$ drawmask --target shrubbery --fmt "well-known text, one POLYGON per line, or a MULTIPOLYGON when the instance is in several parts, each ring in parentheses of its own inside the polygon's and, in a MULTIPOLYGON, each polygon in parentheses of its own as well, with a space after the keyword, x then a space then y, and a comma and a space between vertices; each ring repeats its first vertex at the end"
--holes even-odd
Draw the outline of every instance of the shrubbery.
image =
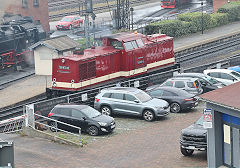
POLYGON ((210 14, 206 13, 197 12, 191 13, 186 13, 178 15, 177 19, 171 20, 165 20, 147 25, 145 28, 146 33, 149 34, 159 33, 160 32, 168 35, 174 37, 178 37, 197 32, 201 31, 203 29, 204 30, 223 25, 227 24, 227 23, 240 20, 240 1, 236 1, 238 2, 233 2, 226 4, 220 8, 218 9, 217 13, 210 14))

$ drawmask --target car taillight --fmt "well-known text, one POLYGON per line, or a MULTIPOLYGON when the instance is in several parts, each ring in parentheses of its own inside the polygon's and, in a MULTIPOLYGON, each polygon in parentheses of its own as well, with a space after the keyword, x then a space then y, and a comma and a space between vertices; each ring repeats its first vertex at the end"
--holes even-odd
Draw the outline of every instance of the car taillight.
POLYGON ((48 116, 49 117, 53 115, 55 113, 49 113, 48 116))
POLYGON ((97 98, 96 99, 95 97, 95 101, 98 102, 101 100, 97 98))
POLYGON ((187 101, 192 101, 193 99, 194 98, 190 98, 186 99, 183 100, 187 101))

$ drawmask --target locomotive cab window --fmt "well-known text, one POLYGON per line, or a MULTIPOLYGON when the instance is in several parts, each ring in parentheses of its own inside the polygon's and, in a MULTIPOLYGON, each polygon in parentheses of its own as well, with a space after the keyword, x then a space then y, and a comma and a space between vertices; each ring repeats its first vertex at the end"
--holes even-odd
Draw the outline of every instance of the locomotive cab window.
POLYGON ((116 49, 118 49, 122 50, 123 49, 122 42, 118 41, 112 41, 112 46, 116 49))
POLYGON ((142 39, 137 39, 136 41, 139 47, 139 48, 144 47, 144 43, 143 43, 142 39))
POLYGON ((124 46, 126 51, 134 49, 134 48, 131 41, 124 43, 124 46))

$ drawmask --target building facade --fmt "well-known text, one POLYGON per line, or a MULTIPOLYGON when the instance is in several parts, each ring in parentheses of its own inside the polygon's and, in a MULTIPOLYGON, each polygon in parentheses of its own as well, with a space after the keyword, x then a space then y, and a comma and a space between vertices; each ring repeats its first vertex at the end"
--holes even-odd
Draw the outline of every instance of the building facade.
POLYGON ((27 16, 32 16, 34 20, 35 21, 41 23, 45 32, 47 33, 50 31, 49 20, 48 1, 49 0, 23 0, 13 3, 15 2, 11 0, 11 1, 7 6, 6 4, 5 13, 14 14, 20 14, 22 17, 27 16))
POLYGON ((239 97, 240 93, 240 82, 228 86, 199 96, 206 102, 207 109, 211 109, 212 113, 212 128, 208 128, 207 141, 208 148, 207 151, 208 167, 210 168, 214 167, 215 168, 223 166, 234 168, 240 168, 240 101, 239 97))

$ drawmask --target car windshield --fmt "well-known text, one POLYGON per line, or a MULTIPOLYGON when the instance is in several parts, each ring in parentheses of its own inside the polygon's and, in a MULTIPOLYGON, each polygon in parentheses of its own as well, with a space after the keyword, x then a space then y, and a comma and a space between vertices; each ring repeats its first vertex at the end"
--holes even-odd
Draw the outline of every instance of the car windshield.
POLYGON ((141 102, 146 102, 152 99, 151 96, 150 97, 147 93, 143 92, 140 92, 135 95, 141 102))
POLYGON ((240 79, 240 74, 236 72, 231 72, 231 74, 240 79))
POLYGON ((203 116, 202 116, 197 120, 196 124, 199 125, 201 125, 202 127, 203 123, 203 116))
POLYGON ((72 18, 65 17, 60 20, 63 22, 71 22, 72 20, 72 18))
POLYGON ((101 115, 102 114, 93 108, 91 107, 87 107, 83 109, 81 109, 81 113, 82 111, 87 117, 92 118, 96 117, 101 115))
POLYGON ((206 76, 203 77, 204 79, 208 81, 212 84, 216 84, 220 82, 215 79, 211 77, 206 75, 206 76))

